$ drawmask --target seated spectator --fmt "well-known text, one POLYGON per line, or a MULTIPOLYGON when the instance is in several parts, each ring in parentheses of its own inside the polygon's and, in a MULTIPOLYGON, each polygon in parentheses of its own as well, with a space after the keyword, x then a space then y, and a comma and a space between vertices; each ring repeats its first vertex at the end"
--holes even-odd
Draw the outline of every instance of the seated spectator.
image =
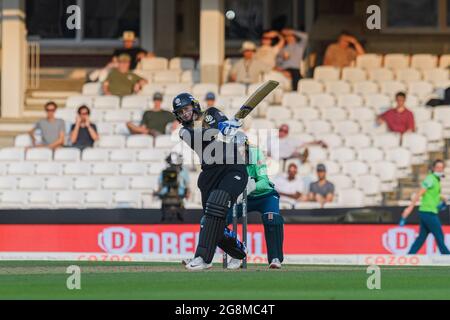
POLYGON ((98 136, 96 125, 90 122, 90 109, 84 105, 79 107, 77 113, 78 113, 75 124, 72 124, 71 129, 70 137, 72 146, 78 148, 82 150, 88 147, 93 147, 95 141, 99 140, 99 134, 98 136))
POLYGON ((214 93, 212 92, 208 92, 205 97, 206 105, 206 109, 210 108, 211 107, 215 107, 216 105, 216 97, 214 93))
POLYGON ((297 201, 306 200, 305 187, 302 178, 297 176, 298 168, 296 164, 292 163, 288 166, 287 174, 279 175, 274 178, 273 182, 275 186, 276 191, 280 194, 280 201, 290 205, 294 206, 297 201))
POLYGON ((241 51, 243 55, 243 58, 236 62, 233 66, 230 73, 230 81, 239 83, 248 84, 257 83, 261 81, 264 73, 268 72, 271 68, 259 60, 255 59, 254 54, 255 56, 256 47, 254 43, 249 41, 245 41, 242 45, 241 51))
POLYGON ((365 53, 365 50, 357 39, 349 33, 343 30, 339 36, 337 42, 329 45, 326 50, 323 64, 327 66, 332 66, 341 68, 350 66, 356 59, 356 57, 365 53))
POLYGON ((281 71, 285 76, 291 79, 291 86, 292 90, 296 91, 297 89, 298 82, 301 78, 300 70, 300 66, 302 62, 308 39, 307 33, 293 30, 291 29, 285 29, 281 32, 285 38, 285 46, 281 50, 277 58, 277 70, 281 71))
POLYGON ((327 145, 323 141, 317 140, 311 142, 303 143, 294 138, 289 135, 289 126, 286 124, 282 124, 279 129, 278 137, 278 141, 275 141, 275 143, 269 143, 268 148, 268 154, 273 158, 279 160, 286 160, 290 159, 297 158, 304 162, 307 160, 307 146, 318 145, 324 148, 327 148, 327 145), (302 152, 300 152, 301 149, 306 149, 302 152))
POLYGON ((111 70, 111 71, 106 79, 103 83, 103 91, 105 95, 112 95, 123 96, 130 95, 134 93, 138 93, 147 82, 148 81, 144 79, 130 71, 130 57, 126 54, 121 54, 118 59, 118 67, 111 70))
POLYGON ((309 201, 318 202, 323 207, 325 203, 333 201, 334 197, 335 188, 333 183, 329 182, 326 178, 326 168, 324 164, 318 164, 316 169, 318 181, 310 184, 309 201))
POLYGON ((405 104, 406 98, 406 94, 402 92, 396 93, 396 106, 389 110, 378 116, 377 121, 379 125, 386 123, 388 129, 392 132, 396 132, 402 134, 415 131, 415 126, 414 115, 410 110, 406 108, 405 104))
POLYGON ((137 126, 131 121, 126 124, 131 134, 148 134, 154 137, 166 133, 166 129, 169 124, 175 125, 177 122, 172 112, 167 111, 161 109, 163 97, 161 93, 157 92, 153 95, 153 108, 144 112, 141 122, 139 126, 137 126))
POLYGON ((285 41, 283 37, 279 32, 275 31, 268 31, 264 32, 261 40, 261 46, 257 48, 255 55, 255 59, 256 59, 264 63, 270 67, 270 69, 274 69, 276 63, 276 59, 279 52, 284 47, 285 41))
POLYGON ((138 62, 148 54, 146 50, 142 48, 135 45, 136 38, 134 31, 124 31, 122 37, 123 47, 115 50, 113 54, 113 61, 119 58, 122 54, 126 54, 131 57, 130 66, 130 70, 136 69, 138 62))
POLYGON ((57 104, 54 102, 47 102, 44 107, 47 114, 46 119, 39 120, 35 125, 29 132, 32 142, 32 147, 43 147, 53 149, 53 150, 63 146, 65 139, 65 124, 64 120, 55 118, 55 113, 57 109, 57 104), (36 143, 35 130, 40 130, 42 139, 42 143, 38 144, 36 143))

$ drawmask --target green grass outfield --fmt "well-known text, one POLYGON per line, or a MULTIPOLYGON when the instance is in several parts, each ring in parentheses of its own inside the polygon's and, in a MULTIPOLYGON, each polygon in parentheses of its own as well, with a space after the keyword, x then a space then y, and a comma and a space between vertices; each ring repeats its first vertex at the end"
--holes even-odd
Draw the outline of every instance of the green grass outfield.
POLYGON ((366 284, 368 276, 365 266, 323 266, 285 265, 282 270, 268 270, 266 265, 250 265, 248 270, 224 271, 220 265, 215 265, 213 269, 202 272, 187 272, 181 264, 167 263, 60 262, 31 261, 21 262, 0 262, 0 299, 221 299, 266 299, 270 300, 283 299, 450 299, 450 267, 381 267, 381 290, 368 290, 366 284), (66 267, 74 263, 81 267, 81 290, 67 290, 66 281, 70 275, 66 273, 66 267))

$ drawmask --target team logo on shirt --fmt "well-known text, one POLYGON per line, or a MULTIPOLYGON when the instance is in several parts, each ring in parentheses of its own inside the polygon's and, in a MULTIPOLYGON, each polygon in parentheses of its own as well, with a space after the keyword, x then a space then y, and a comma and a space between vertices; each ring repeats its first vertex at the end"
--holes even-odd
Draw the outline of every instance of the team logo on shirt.
POLYGON ((208 115, 205 117, 205 121, 209 124, 213 124, 215 121, 212 115, 208 115))

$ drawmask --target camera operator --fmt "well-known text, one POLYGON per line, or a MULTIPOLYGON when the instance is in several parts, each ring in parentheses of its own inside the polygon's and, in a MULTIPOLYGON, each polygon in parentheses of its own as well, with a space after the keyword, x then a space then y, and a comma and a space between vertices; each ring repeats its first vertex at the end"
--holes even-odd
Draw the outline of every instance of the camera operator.
POLYGON ((156 190, 156 194, 162 201, 162 221, 166 220, 168 215, 172 216, 176 215, 178 220, 183 221, 184 203, 184 199, 188 199, 190 192, 189 187, 189 173, 182 165, 183 159, 181 154, 172 151, 166 159, 168 166, 160 175, 159 180, 159 187, 157 192, 156 190))

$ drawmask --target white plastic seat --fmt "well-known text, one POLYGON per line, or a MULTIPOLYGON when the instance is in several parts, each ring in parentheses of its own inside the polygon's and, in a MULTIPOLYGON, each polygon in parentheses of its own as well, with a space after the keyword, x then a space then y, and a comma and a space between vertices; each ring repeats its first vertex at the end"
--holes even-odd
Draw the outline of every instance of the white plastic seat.
POLYGON ((91 166, 91 171, 92 175, 99 176, 112 176, 117 175, 119 171, 118 165, 117 163, 105 162, 107 163, 96 162, 98 163, 93 163, 91 166))
POLYGON ((339 107, 328 107, 324 108, 320 108, 321 115, 322 115, 321 119, 323 120, 332 121, 330 122, 346 120, 348 118, 348 114, 347 110, 339 107))
MULTIPOLYGON (((423 107, 419 107, 417 108, 410 108, 410 111, 413 113, 415 122, 416 124, 420 124, 431 120, 432 118, 432 110, 431 110, 428 108, 423 107)), ((408 104, 407 104, 408 106, 410 105, 408 104)))
POLYGON ((126 109, 144 109, 148 108, 149 104, 149 98, 146 96, 132 95, 128 95, 130 96, 126 96, 122 97, 121 108, 126 109))
POLYGON ((166 164, 161 162, 157 163, 152 163, 148 165, 148 171, 150 175, 158 175, 166 168, 166 164))
POLYGON ((356 65, 359 69, 360 68, 368 70, 372 69, 379 68, 382 66, 382 56, 377 54, 365 54, 357 56, 356 61, 356 65))
POLYGON ((377 176, 368 174, 369 175, 363 175, 355 177, 356 186, 364 192, 365 198, 365 203, 371 205, 380 204, 381 196, 381 181, 377 176))
POLYGON ((128 188, 128 179, 124 177, 118 176, 113 176, 111 177, 107 177, 103 180, 102 187, 103 189, 108 190, 124 190, 128 188))
POLYGON ((85 83, 82 88, 82 95, 85 96, 97 96, 102 94, 103 92, 102 87, 102 83, 100 82, 91 82, 89 83, 85 83))
POLYGON ((7 148, 1 148, 0 151, 0 162, 14 162, 23 161, 25 157, 25 151, 23 148, 9 147, 7 148))
POLYGON ((291 84, 291 80, 288 78, 282 73, 278 71, 272 70, 262 75, 262 81, 274 80, 279 82, 279 87, 283 90, 288 91, 292 90, 291 84))
MULTIPOLYGON (((91 107, 93 106, 93 98, 94 97, 85 95, 80 95, 82 96, 71 96, 67 98, 66 103, 65 105, 67 109, 71 109, 74 111, 76 111, 72 109, 76 109, 81 106, 84 105, 91 107)), ((93 94, 93 96, 97 96, 99 95, 97 94, 93 94)))
POLYGON ((353 83, 353 93, 356 94, 364 95, 369 94, 375 94, 379 92, 379 87, 377 83, 372 81, 360 81, 362 82, 357 82, 353 83))
POLYGON ((415 82, 410 82, 408 85, 408 92, 413 94, 421 99, 425 99, 429 97, 433 92, 434 89, 432 84, 430 82, 422 81, 413 81, 415 82))
POLYGON ((344 67, 342 71, 342 79, 350 82, 353 83, 361 82, 366 80, 367 78, 367 74, 365 70, 358 67, 344 67))
POLYGON ((351 188, 353 187, 353 183, 352 178, 347 175, 341 174, 339 174, 335 175, 329 175, 327 179, 335 185, 335 189, 338 190, 351 188))
POLYGON ((156 176, 140 176, 132 177, 130 181, 130 189, 135 190, 144 190, 150 192, 151 192, 157 188, 157 180, 158 176, 154 175, 156 176))
POLYGON ((46 189, 49 190, 57 191, 64 190, 71 190, 73 185, 73 181, 71 177, 49 177, 47 181, 46 182, 46 189))
POLYGON ((197 98, 203 100, 205 96, 208 92, 212 92, 216 95, 216 99, 219 93, 219 89, 218 85, 211 83, 198 83, 193 85, 192 89, 192 93, 194 97, 199 97, 197 98))
POLYGON ((319 146, 310 146, 312 147, 308 147, 308 154, 309 152, 308 159, 309 161, 315 163, 326 161, 328 156, 328 150, 319 146))
MULTIPOLYGON (((147 97, 149 100, 154 94, 154 93, 158 92, 162 94, 164 94, 165 89, 164 84, 158 83, 149 83, 145 85, 144 85, 138 95, 147 97)), ((149 80, 149 78, 145 78, 148 80, 149 80)))
POLYGON ((320 113, 318 108, 307 107, 304 107, 300 108, 296 108, 292 110, 294 119, 301 120, 305 122, 313 120, 316 120, 320 118, 320 113))
POLYGON ((31 148, 33 149, 29 149, 26 153, 26 160, 29 161, 51 161, 53 156, 53 153, 51 149, 45 148, 31 148))
POLYGON ((400 145, 400 134, 395 133, 391 132, 385 132, 387 133, 376 134, 372 135, 373 143, 374 147, 383 149, 398 148, 400 145))
POLYGON ((109 160, 115 162, 132 162, 134 159, 134 154, 131 150, 125 149, 115 149, 110 151, 109 160))
POLYGON ((333 161, 336 161, 340 163, 351 161, 355 160, 355 152, 352 148, 344 147, 338 147, 340 148, 335 148, 331 150, 330 151, 329 159, 333 161))
POLYGON ((369 147, 371 146, 371 139, 368 135, 360 133, 361 134, 353 134, 344 136, 345 146, 347 147, 351 147, 357 149, 369 147))
POLYGON ((133 162, 129 162, 131 163, 125 163, 120 166, 120 175, 137 176, 144 175, 147 171, 147 166, 141 163, 133 162))
POLYGON ((112 135, 112 136, 101 136, 98 142, 98 146, 101 148, 121 148, 125 147, 125 137, 116 135, 112 135))
POLYGON ((175 96, 182 92, 190 92, 192 91, 192 87, 190 84, 186 83, 168 83, 166 86, 165 90, 165 94, 169 96, 175 96))
POLYGON ((28 196, 27 192, 23 191, 15 191, 8 190, 3 192, 0 195, 0 207, 3 208, 13 208, 22 209, 26 207, 28 202, 28 196))
POLYGON ((49 162, 40 162, 42 163, 37 163, 35 166, 35 173, 36 175, 49 176, 57 176, 61 174, 63 169, 63 167, 61 163, 49 162))
POLYGON ((187 70, 181 71, 180 80, 181 83, 187 83, 191 85, 194 83, 196 83, 200 82, 201 78, 200 70, 194 69, 196 70, 187 70))
POLYGON ((436 67, 437 65, 438 60, 436 55, 426 54, 414 54, 411 58, 411 67, 416 69, 423 70, 431 69, 436 67))
POLYGON ((136 192, 132 191, 120 191, 115 193, 113 200, 113 204, 115 207, 122 208, 141 208, 141 201, 140 194, 136 192))
POLYGON ((96 109, 115 109, 119 108, 120 104, 120 98, 117 96, 98 96, 94 98, 93 108, 96 109))
POLYGON ((434 120, 439 122, 443 125, 444 133, 444 137, 446 138, 450 138, 450 106, 438 106, 434 108, 433 109, 433 118, 434 120))
POLYGON ((338 190, 338 203, 343 207, 361 207, 365 205, 364 197, 364 193, 361 190, 353 188, 347 188, 349 189, 344 189, 338 190))
POLYGON ((380 90, 381 94, 385 94, 389 97, 395 98, 393 97, 399 92, 407 91, 406 90, 407 88, 405 84, 399 81, 395 80, 396 81, 385 81, 380 83, 380 90))
POLYGON ((17 176, 29 176, 33 175, 34 171, 34 167, 33 163, 29 162, 15 162, 8 164, 8 168, 7 171, 8 175, 17 176))
POLYGON ((138 135, 132 135, 127 138, 126 145, 127 148, 139 148, 143 149, 148 148, 152 148, 153 146, 153 137, 152 137, 148 135, 140 134, 136 134, 138 135))
POLYGON ((444 69, 440 68, 435 68, 431 69, 423 70, 423 80, 426 81, 433 83, 435 86, 439 84, 449 80, 449 70, 444 69))
POLYGON ((104 120, 105 122, 114 123, 122 123, 131 120, 131 113, 127 110, 113 110, 106 112, 104 116, 104 120))
POLYGON ((252 119, 252 129, 258 130, 259 129, 267 129, 267 130, 271 129, 275 129, 275 125, 274 121, 272 121, 265 119, 252 119))
POLYGON ((306 95, 323 93, 324 91, 324 87, 322 83, 316 80, 312 79, 301 79, 298 84, 298 91, 300 94, 304 94, 306 95))
POLYGON ((405 104, 408 108, 411 108, 418 109, 418 107, 422 107, 423 105, 418 97, 412 94, 407 94, 405 104))
POLYGON ((286 92, 283 96, 282 100, 282 104, 283 106, 291 108, 291 109, 299 107, 306 107, 308 104, 308 99, 305 95, 297 93, 298 92, 286 92))
POLYGON ((372 108, 366 107, 355 107, 357 108, 352 108, 348 110, 349 116, 349 120, 360 121, 375 121, 376 116, 372 108))
POLYGON ((339 80, 340 76, 340 70, 341 69, 330 66, 319 66, 314 69, 314 77, 313 75, 314 80, 324 81, 328 81, 339 80))
POLYGON ((28 207, 31 208, 51 208, 53 205, 55 201, 55 196, 54 192, 48 191, 34 191, 29 193, 28 203, 28 207))
POLYGON ((32 146, 32 142, 31 137, 27 134, 20 134, 16 136, 14 140, 14 146, 18 148, 23 147, 27 147, 32 146))
POLYGON ((343 136, 353 135, 358 133, 361 131, 360 127, 358 123, 352 120, 346 120, 342 121, 339 121, 333 122, 333 126, 334 132, 343 136))
POLYGON ((412 155, 411 151, 407 149, 402 147, 386 149, 386 160, 392 162, 396 165, 397 169, 397 174, 398 178, 402 178, 406 177, 411 173, 412 169, 411 167, 412 163, 412 155))
POLYGON ((341 136, 337 134, 333 133, 328 133, 324 134, 319 134, 315 135, 315 140, 324 141, 327 146, 327 147, 331 149, 336 148, 343 146, 343 142, 341 136))
POLYGON ((55 115, 56 118, 64 120, 65 122, 71 124, 76 118, 76 110, 67 108, 62 109, 61 107, 61 109, 57 109, 55 115))
POLYGON ((384 67, 396 70, 399 69, 404 69, 409 67, 410 58, 409 55, 403 54, 386 54, 384 57, 384 67))
POLYGON ((358 160, 363 161, 370 163, 380 161, 384 159, 384 153, 381 149, 373 147, 367 147, 369 148, 364 148, 360 149, 357 151, 358 155, 358 160))
POLYGON ((88 163, 81 162, 75 163, 69 163, 65 164, 63 171, 64 175, 77 176, 85 176, 90 174, 90 167, 88 163))
MULTIPOLYGON (((264 100, 264 102, 270 103, 273 104, 280 104, 285 91, 281 85, 277 86, 272 92, 268 94, 264 100)), ((260 83, 253 83, 248 85, 246 93, 246 98, 255 92, 263 83, 264 82, 260 83)), ((289 83, 289 92, 290 90, 290 81, 289 83)), ((269 79, 272 80, 277 80, 275 79, 269 79)))
POLYGON ((412 164, 419 164, 423 163, 428 160, 428 149, 427 142, 428 142, 426 137, 420 134, 416 133, 404 133, 402 141, 402 146, 410 150, 412 154, 412 164))
POLYGON ((308 104, 312 107, 319 107, 324 108, 329 107, 336 106, 336 102, 334 97, 331 95, 327 93, 320 93, 316 94, 310 94, 309 97, 310 103, 308 104))
POLYGON ((364 96, 365 104, 365 106, 370 107, 374 109, 378 112, 383 109, 386 110, 391 107, 391 102, 390 97, 384 94, 370 94, 364 96))
POLYGON ((336 95, 342 94, 346 94, 351 92, 351 87, 349 83, 349 82, 342 80, 337 80, 333 81, 326 81, 325 84, 325 89, 326 93, 328 93, 336 95))
POLYGON ((7 190, 12 190, 16 189, 18 184, 18 180, 16 177, 6 176, 0 176, 0 193, 7 190))
POLYGON ((428 146, 428 151, 441 151, 444 146, 444 134, 443 125, 439 122, 431 120, 417 124, 417 132, 423 135, 427 138, 428 146))
POLYGON ((346 162, 342 163, 342 173, 354 178, 361 175, 365 175, 369 173, 369 167, 367 163, 362 161, 348 161, 350 162, 346 162))
POLYGON ((60 148, 55 150, 54 155, 54 159, 55 161, 66 162, 76 162, 80 160, 80 150, 77 148, 60 148))
POLYGON ((166 155, 159 150, 155 149, 145 149, 147 150, 142 150, 138 152, 136 157, 136 161, 143 162, 162 162, 166 156, 166 155))
POLYGON ((390 81, 394 80, 394 74, 390 69, 384 68, 377 68, 375 69, 369 70, 369 74, 368 79, 372 81, 379 82, 390 81))
POLYGON ((356 94, 342 94, 338 96, 337 103, 338 106, 343 107, 350 109, 351 108, 363 106, 363 101, 362 97, 356 94))
POLYGON ((405 69, 400 69, 395 71, 395 77, 397 81, 401 81, 406 83, 414 81, 420 81, 422 77, 421 72, 415 69, 411 68, 407 68, 405 69))
POLYGON ((88 208, 109 208, 111 207, 112 199, 112 193, 108 191, 90 191, 85 194, 85 207, 88 208))
POLYGON ((60 208, 71 208, 76 209, 85 207, 84 206, 84 194, 81 192, 67 191, 57 192, 55 207, 60 208))
POLYGON ((175 57, 169 60, 169 69, 174 70, 191 70, 195 69, 195 60, 191 58, 181 57, 175 57))
POLYGON ((324 134, 332 132, 332 128, 330 123, 328 121, 322 120, 314 120, 310 121, 305 124, 306 130, 308 133, 315 134, 324 134))
POLYGON ((292 115, 290 110, 287 108, 280 106, 272 106, 267 108, 266 113, 266 118, 269 120, 275 120, 273 121, 292 119, 292 115))
POLYGON ((245 96, 246 94, 246 87, 244 84, 236 83, 224 83, 220 88, 220 95, 225 96, 245 96))
POLYGON ((98 161, 107 161, 109 157, 109 150, 105 149, 87 148, 83 150, 82 155, 82 160, 85 161, 95 162, 98 161))
MULTIPOLYGON (((320 162, 325 165, 328 177, 329 176, 331 176, 341 174, 341 167, 340 163, 333 161, 328 160, 326 161, 320 162)), ((315 165, 317 165, 316 163, 315 165)))
POLYGON ((5 175, 7 171, 7 164, 3 163, 0 163, 0 176, 5 175))
POLYGON ((173 139, 171 135, 159 135, 161 136, 157 136, 155 140, 155 148, 171 148, 176 145, 179 141, 173 141, 173 139))
POLYGON ((439 60, 439 68, 446 69, 450 66, 450 54, 444 54, 443 56, 442 54, 439 60))
POLYGON ((75 190, 88 190, 86 191, 94 190, 98 190, 100 187, 100 179, 96 177, 90 176, 88 177, 79 177, 75 178, 73 186, 75 190))
POLYGON ((390 161, 382 161, 376 162, 371 164, 371 173, 375 175, 380 179, 381 185, 381 192, 390 192, 394 191, 398 184, 397 168, 396 164, 390 161))
POLYGON ((25 190, 34 190, 38 191, 39 190, 43 190, 45 185, 44 179, 41 177, 32 176, 28 177, 20 177, 18 185, 18 189, 25 190))
POLYGON ((159 70, 167 70, 168 68, 169 62, 167 58, 161 57, 151 57, 149 58, 145 58, 141 59, 140 64, 141 69, 144 70, 156 71, 159 70))

